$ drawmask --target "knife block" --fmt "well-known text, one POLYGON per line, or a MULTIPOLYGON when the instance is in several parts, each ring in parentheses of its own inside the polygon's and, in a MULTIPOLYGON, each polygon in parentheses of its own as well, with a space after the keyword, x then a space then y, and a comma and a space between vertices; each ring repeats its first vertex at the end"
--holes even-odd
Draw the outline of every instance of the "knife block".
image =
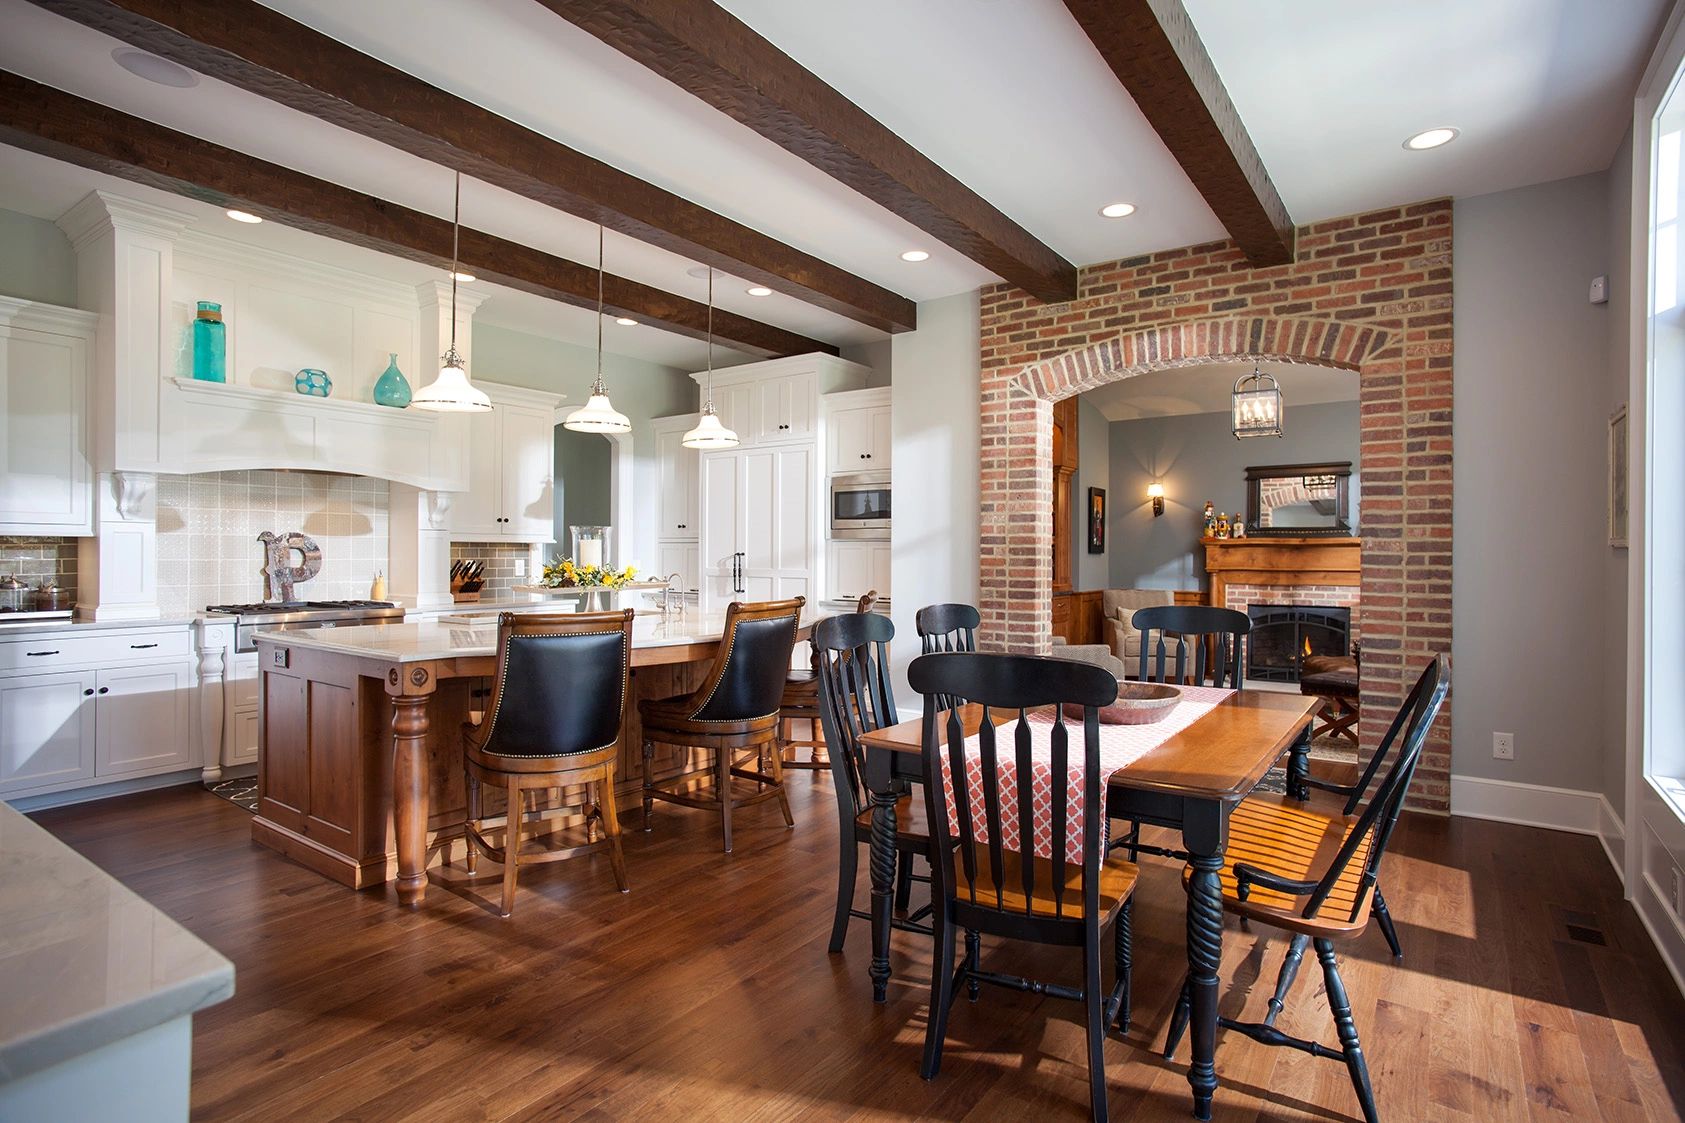
POLYGON ((464 577, 456 576, 451 579, 450 590, 454 603, 478 603, 481 598, 480 588, 482 581, 474 581, 474 588, 470 591, 463 591, 464 577))

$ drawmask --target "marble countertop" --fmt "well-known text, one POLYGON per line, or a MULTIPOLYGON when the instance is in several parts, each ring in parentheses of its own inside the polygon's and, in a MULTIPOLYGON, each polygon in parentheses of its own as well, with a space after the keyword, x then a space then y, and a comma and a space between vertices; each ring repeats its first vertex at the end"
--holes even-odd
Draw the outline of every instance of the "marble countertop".
MULTIPOLYGON (((196 613, 148 619, 105 621, 71 620, 48 620, 7 622, 4 614, 0 614, 0 641, 51 633, 91 633, 103 631, 149 628, 169 628, 190 626, 206 618, 205 614, 196 613)), ((231 622, 233 618, 220 616, 214 618, 231 622)))
POLYGON ((0 962, 0 1083, 12 1081, 228 999, 234 992, 234 967, 226 958, 9 805, 0 805, 0 962))
MULTIPOLYGON (((257 643, 366 656, 399 663, 496 655, 496 619, 488 614, 485 624, 448 624, 432 621, 257 633, 257 643)), ((658 614, 635 616, 633 630, 633 649, 679 646, 720 640, 724 630, 725 614, 688 611, 665 620, 658 614)), ((805 629, 823 614, 810 609, 804 610, 800 624, 805 629)))

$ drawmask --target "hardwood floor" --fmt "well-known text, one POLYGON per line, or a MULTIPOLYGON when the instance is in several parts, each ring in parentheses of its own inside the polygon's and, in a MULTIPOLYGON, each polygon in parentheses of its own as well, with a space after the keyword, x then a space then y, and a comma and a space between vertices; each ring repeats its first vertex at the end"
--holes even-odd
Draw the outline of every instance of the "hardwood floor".
MULTIPOLYGON (((470 890, 445 888, 459 869, 438 874, 420 912, 399 911, 392 890, 354 893, 250 844, 248 814, 195 787, 39 813, 36 819, 234 960, 237 995, 195 1019, 193 1108, 195 1119, 499 1119, 1084 1118, 1088 1104, 1079 1005, 990 989, 954 1007, 941 1077, 928 1085, 916 1075, 928 1000, 929 946, 921 936, 897 932, 889 1003, 874 1008, 866 974, 868 925, 855 922, 843 955, 826 954, 835 876, 835 809, 828 775, 792 776, 793 831, 768 804, 740 816, 734 855, 721 855, 714 816, 658 806, 654 833, 626 832, 631 894, 617 893, 606 858, 596 856, 523 871, 514 919, 496 917, 496 879, 470 890)), ((1685 1100, 1685 1003, 1628 906, 1596 839, 1485 822, 1406 815, 1389 856, 1385 886, 1408 958, 1395 966, 1374 929, 1341 957, 1383 1117, 1391 1123, 1431 1120, 1677 1120, 1685 1100)), ((1158 1058, 1184 962, 1178 869, 1151 859, 1137 894, 1135 1029, 1106 1045, 1112 1118, 1188 1119, 1185 1067, 1158 1058)), ((1219 1038, 1217 1120, 1353 1119, 1357 1106, 1342 1065, 1227 1035, 1219 1038)), ((1230 921, 1225 938, 1224 1013, 1261 1016, 1286 940, 1259 927, 1244 934, 1230 921)), ((1286 1032, 1335 1041, 1318 970, 1305 968, 1280 1024, 1286 1032)), ((1076 983, 1079 967, 1067 951, 985 944, 985 965, 1076 983)))

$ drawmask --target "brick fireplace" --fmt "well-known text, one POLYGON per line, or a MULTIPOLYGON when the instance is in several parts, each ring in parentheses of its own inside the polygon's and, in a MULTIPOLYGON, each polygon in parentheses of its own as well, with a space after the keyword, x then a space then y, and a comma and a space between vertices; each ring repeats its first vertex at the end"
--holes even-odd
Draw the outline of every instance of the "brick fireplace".
MULTIPOLYGON (((985 641, 1007 649, 1045 651, 1050 641, 1052 403, 1139 373, 1224 360, 1315 363, 1359 372, 1363 509, 1359 590, 1364 651, 1362 746, 1372 750, 1422 666, 1451 641, 1452 367, 1451 202, 1439 199, 1300 227, 1294 263, 1254 269, 1231 242, 1213 243, 1082 268, 1077 300, 1050 306, 1003 282, 981 292, 981 480, 980 603, 985 641)), ((1427 745, 1412 804, 1442 810, 1448 806, 1449 705, 1427 745)))

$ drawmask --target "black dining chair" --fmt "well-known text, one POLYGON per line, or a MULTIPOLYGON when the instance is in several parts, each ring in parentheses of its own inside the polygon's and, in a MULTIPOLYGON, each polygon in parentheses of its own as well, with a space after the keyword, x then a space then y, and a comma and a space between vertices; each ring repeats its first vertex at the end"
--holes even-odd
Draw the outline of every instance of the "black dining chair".
MULTIPOLYGON (((808 669, 789 671, 781 698, 778 743, 784 769, 824 770, 829 768, 820 720, 818 689, 818 655, 814 649, 808 669), (792 723, 807 722, 808 739, 797 739, 791 736, 792 723), (807 760, 798 759, 792 750, 805 746, 810 752, 807 760)), ((879 597, 876 590, 871 590, 858 598, 856 612, 871 613, 879 597)))
MULTIPOLYGON (((862 733, 897 724, 898 718, 889 675, 888 646, 895 632, 890 618, 863 610, 855 614, 828 617, 815 627, 812 641, 818 665, 819 711, 830 759, 839 817, 840 848, 837 898, 829 950, 834 953, 843 950, 849 918, 870 919, 870 912, 853 909, 860 846, 870 843, 871 802, 868 795, 862 733)), ((899 857, 896 909, 908 908, 915 855, 928 858, 930 846, 922 799, 906 795, 897 800, 897 850, 899 857)), ((918 913, 904 921, 892 920, 893 926, 929 934, 930 928, 917 925, 918 913)))
POLYGON ((1159 605, 1136 610, 1130 624, 1141 633, 1138 675, 1140 681, 1238 688, 1243 684, 1243 641, 1252 628, 1250 618, 1244 613, 1225 608, 1199 605, 1159 605))
MULTIPOLYGON (((1382 860, 1414 776, 1428 733, 1440 710, 1450 683, 1449 659, 1442 654, 1427 666, 1400 711, 1403 740, 1381 782, 1356 818, 1327 816, 1291 801, 1270 805, 1248 799, 1231 814, 1222 880, 1224 911, 1293 933, 1293 941, 1263 1023, 1248 1023, 1220 1016, 1218 1024, 1266 1045, 1290 1047, 1323 1058, 1342 1060, 1346 1067, 1367 1123, 1378 1121, 1369 1072, 1335 953, 1335 944, 1358 938, 1367 927, 1382 860), (1308 942, 1317 952, 1340 1045, 1333 1047, 1287 1035, 1274 1025, 1308 942)), ((1173 1013, 1164 1056, 1171 1058, 1188 1023, 1192 1004, 1186 982, 1173 1013)))
MULTIPOLYGON (((501 916, 512 913, 519 865, 553 861, 597 850, 607 850, 618 888, 625 893, 628 884, 615 798, 615 775, 628 690, 633 610, 595 614, 501 614, 498 619, 498 672, 490 705, 481 724, 463 724, 464 764, 468 810, 464 827, 467 871, 476 874, 478 857, 484 855, 503 865, 501 916), (582 792, 585 840, 522 853, 522 823, 534 824, 523 812, 526 791, 582 792), (494 828, 483 811, 483 789, 488 784, 506 792, 505 814, 494 828), (486 835, 501 831, 503 846, 494 846, 486 835)), ((546 817, 575 812, 552 809, 546 817)))
POLYGON ((725 853, 733 850, 733 809, 776 798, 787 827, 794 823, 784 785, 781 755, 777 750, 779 707, 805 599, 800 598, 760 603, 732 602, 727 609, 724 631, 706 679, 692 694, 664 699, 645 699, 638 704, 643 730, 643 830, 650 830, 655 799, 719 812, 725 853), (652 776, 655 744, 701 749, 714 752, 712 790, 691 794, 687 779, 657 785, 652 776), (753 753, 754 768, 740 767, 736 758, 743 753, 753 753), (753 785, 747 793, 741 792, 738 779, 753 785))
POLYGON ((1113 1021, 1128 1029, 1130 952, 1129 906, 1138 873, 1135 864, 1108 857, 1104 843, 1105 791, 1100 769, 1098 709, 1116 700, 1117 679, 1091 664, 1018 655, 941 653, 917 657, 909 668, 910 684, 924 695, 922 747, 927 815, 931 838, 933 914, 935 960, 922 1075, 929 1080, 938 1074, 951 1003, 962 982, 973 999, 981 982, 1085 1003, 1091 1111, 1095 1120, 1107 1118, 1103 1039, 1113 1021), (1054 706, 1048 733, 1051 775, 1061 778, 1072 773, 1072 735, 1065 710, 1081 706, 1080 744, 1073 750, 1081 763, 1084 804, 1079 823, 1071 824, 1067 798, 1051 800, 1049 858, 1035 856, 1030 826, 1019 835, 1023 854, 1003 847, 1003 808, 1014 808, 1020 824, 1034 822, 1031 708, 1054 706), (1077 988, 986 971, 980 965, 979 935, 984 932, 1000 937, 1080 948, 1084 982, 1077 988), (940 698, 968 698, 984 707, 974 746, 969 742, 959 709, 943 709, 940 698), (1109 997, 1101 992, 1101 937, 1107 927, 1113 927, 1116 979, 1109 997), (1081 833, 1081 861, 1067 860, 1068 830, 1074 824, 1081 833), (966 931, 967 952, 956 973, 954 943, 956 928, 966 931), (970 796, 970 762, 976 761, 982 789, 981 806, 970 796), (1016 711, 1016 727, 997 733, 993 714, 1016 711), (945 762, 953 779, 952 805, 940 776, 945 762), (1002 759, 1013 763, 1012 780, 1002 782, 1002 759))
POLYGON ((975 633, 980 625, 980 613, 976 607, 962 603, 942 603, 923 607, 916 612, 915 623, 923 654, 939 652, 970 652, 976 650, 975 633))

